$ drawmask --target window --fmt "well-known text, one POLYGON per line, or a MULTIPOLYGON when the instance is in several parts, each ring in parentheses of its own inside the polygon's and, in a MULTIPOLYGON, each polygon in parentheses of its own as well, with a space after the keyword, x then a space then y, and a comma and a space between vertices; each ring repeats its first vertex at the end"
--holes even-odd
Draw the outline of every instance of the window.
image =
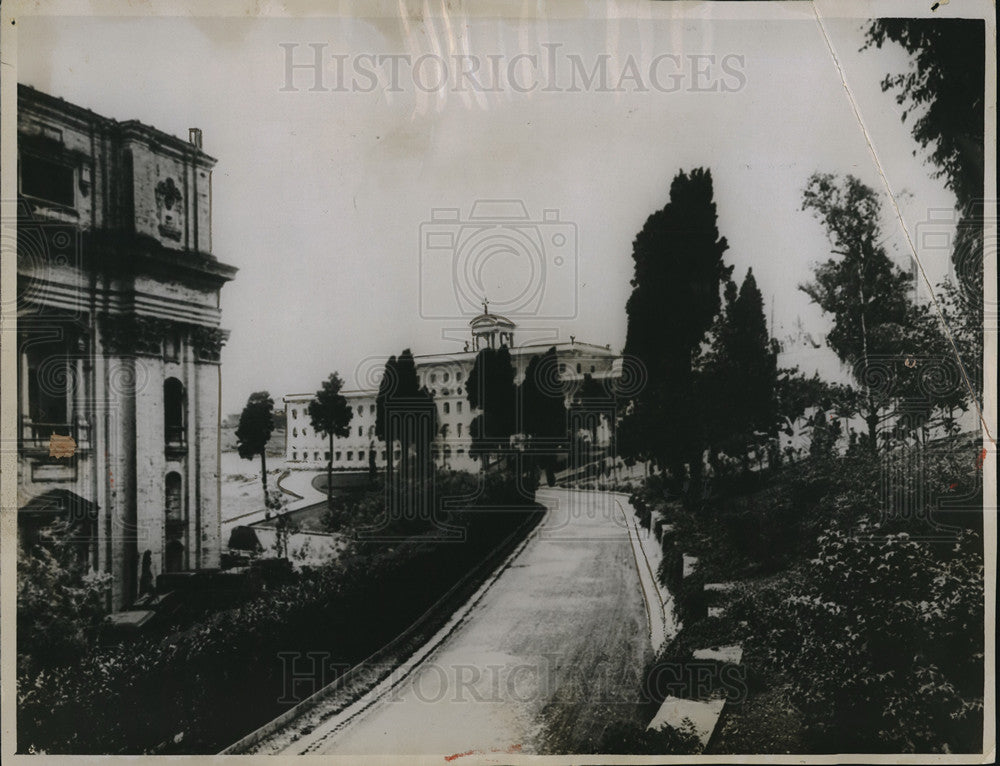
POLYGON ((462 409, 463 405, 462 401, 458 401, 457 403, 456 401, 456 409, 457 413, 462 413, 462 409))
POLYGON ((353 459, 353 451, 347 451, 346 456, 347 461, 352 461, 353 459))
POLYGON ((444 372, 443 375, 443 382, 448 382, 450 377, 450 375, 448 372, 444 372))
POLYGON ((456 381, 459 382, 461 381, 463 377, 463 373, 460 371, 456 373, 456 381))
POLYGON ((463 424, 458 422, 457 427, 457 436, 460 437, 462 436, 463 424))
POLYGON ((298 436, 298 431, 297 427, 293 427, 293 434, 292 432, 293 438, 294 438, 298 436))
POLYGON ((315 461, 319 461, 320 458, 319 457, 320 453, 317 451, 315 452, 314 453, 314 459, 315 461))
POLYGON ((593 373, 595 372, 595 367, 596 366, 592 365, 590 367, 590 372, 593 373))
POLYGON ((460 456, 464 456, 465 452, 464 448, 459 448, 457 451, 457 456, 462 457, 460 456))
POLYGON ((164 383, 163 392, 164 404, 165 441, 168 446, 175 447, 184 447, 185 441, 186 397, 183 384, 177 378, 168 378, 164 383))
POLYGON ((326 461, 330 461, 331 452, 327 451, 324 454, 324 460, 326 461))
POLYGON ((169 472, 165 478, 165 495, 166 517, 168 524, 172 522, 183 522, 183 516, 182 480, 180 474, 176 472, 169 472))
POLYGON ((71 207, 75 205, 74 169, 70 166, 28 154, 20 155, 21 189, 22 194, 60 205, 71 207))
POLYGON ((363 436, 363 428, 364 427, 360 426, 358 428, 358 435, 359 437, 363 436))
POLYGON ((302 431, 302 436, 307 436, 308 430, 305 428, 303 428, 302 431))
POLYGON ((364 410, 364 409, 363 405, 358 405, 357 410, 359 416, 363 416, 364 410))
POLYGON ((373 415, 375 414, 376 408, 375 404, 371 404, 369 408, 369 413, 373 415))
POLYGON ((582 364, 578 363, 576 365, 576 371, 578 374, 581 373, 582 369, 581 365, 582 364))
POLYGON ((385 461, 386 457, 386 452, 387 451, 383 450, 381 452, 381 460, 384 461, 385 461))
POLYGON ((26 414, 31 424, 31 438, 37 441, 47 440, 53 432, 69 433, 68 426, 72 419, 72 399, 76 386, 74 368, 71 362, 73 353, 67 340, 23 343, 22 360, 27 368, 27 389, 26 414))
POLYGON ((366 458, 367 453, 364 451, 359 451, 358 457, 359 461, 364 461, 366 458))
POLYGON ((297 409, 292 409, 291 411, 292 417, 293 419, 297 419, 297 413, 298 415, 297 409))
POLYGON ((449 402, 444 402, 443 406, 443 410, 444 414, 450 414, 450 406, 449 402))
POLYGON ((435 373, 431 373, 430 377, 430 381, 432 384, 436 382, 436 377, 437 377, 435 373))
POLYGON ((297 451, 293 451, 292 454, 292 459, 293 461, 297 461, 298 459, 297 451))
POLYGON ((339 462, 342 458, 342 452, 340 451, 336 451, 335 454, 335 460, 339 462))
POLYGON ((176 362, 180 361, 181 343, 181 339, 180 332, 176 330, 171 330, 166 333, 163 346, 164 350, 164 357, 166 361, 172 362, 176 362))

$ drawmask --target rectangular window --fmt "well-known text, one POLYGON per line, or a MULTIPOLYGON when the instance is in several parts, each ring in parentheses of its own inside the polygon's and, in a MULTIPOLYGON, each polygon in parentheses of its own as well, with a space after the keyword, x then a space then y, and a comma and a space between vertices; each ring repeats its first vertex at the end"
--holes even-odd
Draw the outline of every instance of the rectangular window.
POLYGON ((328 461, 330 460, 330 452, 328 451, 327 450, 324 454, 324 458, 327 462, 328 461))
POLYGON ((347 461, 352 461, 353 459, 353 451, 347 451, 346 456, 347 461))
POLYGON ((20 158, 21 180, 21 193, 25 195, 72 208, 75 204, 74 171, 72 167, 28 154, 22 154, 20 158))
POLYGON ((461 401, 457 401, 459 402, 456 402, 457 411, 458 413, 462 413, 462 409, 463 405, 461 401))
POLYGON ((342 457, 342 455, 341 451, 336 451, 335 454, 335 460, 337 461, 341 461, 342 457))
POLYGON ((296 451, 293 451, 292 454, 292 460, 294 461, 298 460, 298 456, 296 451))

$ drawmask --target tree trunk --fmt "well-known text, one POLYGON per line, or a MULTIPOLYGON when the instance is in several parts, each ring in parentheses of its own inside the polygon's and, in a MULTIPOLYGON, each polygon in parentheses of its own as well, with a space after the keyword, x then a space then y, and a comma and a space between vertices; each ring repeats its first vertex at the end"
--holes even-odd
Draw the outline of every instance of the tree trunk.
POLYGON ((264 497, 265 509, 269 508, 268 499, 267 477, 266 458, 266 449, 262 448, 260 455, 261 461, 261 477, 264 497))
POLYGON ((332 478, 333 468, 332 464, 333 456, 333 434, 332 431, 329 435, 329 445, 330 449, 328 462, 327 479, 327 502, 329 511, 333 509, 332 496, 332 478))

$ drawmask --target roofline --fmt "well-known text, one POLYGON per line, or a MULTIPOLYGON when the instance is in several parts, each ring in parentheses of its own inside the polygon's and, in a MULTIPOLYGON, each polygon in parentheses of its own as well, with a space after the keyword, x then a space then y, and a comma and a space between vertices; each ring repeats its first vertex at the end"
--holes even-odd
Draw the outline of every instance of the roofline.
POLYGON ((120 130, 123 137, 130 134, 137 134, 145 138, 152 139, 177 151, 194 155, 200 163, 210 167, 217 163, 217 159, 180 137, 164 131, 135 119, 119 120, 99 114, 85 107, 47 93, 25 83, 18 83, 18 109, 20 113, 22 99, 33 102, 38 111, 46 110, 53 111, 85 123, 96 123, 109 130, 120 130))

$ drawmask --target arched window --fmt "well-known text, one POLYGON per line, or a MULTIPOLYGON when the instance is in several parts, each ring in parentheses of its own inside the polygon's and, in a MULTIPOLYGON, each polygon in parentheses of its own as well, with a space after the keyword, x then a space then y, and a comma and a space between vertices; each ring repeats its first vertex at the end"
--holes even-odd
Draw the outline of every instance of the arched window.
POLYGON ((186 441, 185 437, 186 415, 186 396, 183 384, 177 378, 168 378, 164 383, 164 407, 165 441, 169 447, 183 447, 186 441))

